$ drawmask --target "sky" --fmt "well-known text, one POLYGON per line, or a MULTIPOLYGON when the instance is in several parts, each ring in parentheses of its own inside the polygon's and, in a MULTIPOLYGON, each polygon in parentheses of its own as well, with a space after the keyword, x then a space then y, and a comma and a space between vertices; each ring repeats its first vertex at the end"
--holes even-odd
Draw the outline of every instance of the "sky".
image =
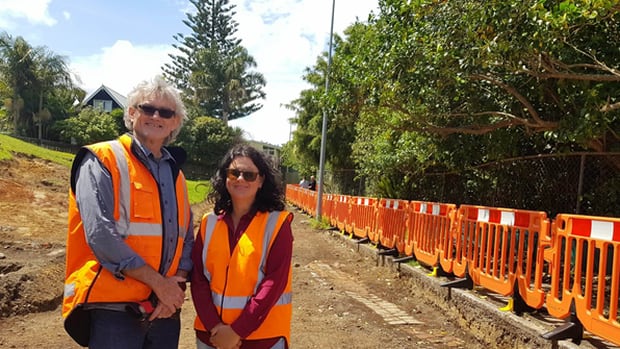
MULTIPOLYGON (((178 33, 189 34, 191 30, 183 23, 187 13, 195 13, 193 5, 186 0, 0 0, 0 32, 5 31, 14 38, 20 36, 33 46, 45 46, 55 53, 66 57, 78 85, 89 93, 104 85, 126 96, 140 82, 161 73, 161 67, 170 60, 168 55, 175 52, 172 45, 177 41, 172 37, 178 33)), ((240 127, 247 139, 281 145, 287 142, 295 128, 288 120, 296 115, 284 107, 299 96, 301 91, 311 87, 302 80, 305 68, 314 66, 319 55, 328 50, 332 8, 332 0, 229 0, 235 6, 234 20, 239 24, 236 36, 257 62, 256 70, 265 76, 267 83, 264 89, 267 96, 262 102, 263 108, 247 117, 230 121, 228 125, 240 127)), ((345 28, 357 20, 365 22, 371 12, 377 13, 378 0, 336 0, 334 14, 334 33, 341 35, 345 28)))

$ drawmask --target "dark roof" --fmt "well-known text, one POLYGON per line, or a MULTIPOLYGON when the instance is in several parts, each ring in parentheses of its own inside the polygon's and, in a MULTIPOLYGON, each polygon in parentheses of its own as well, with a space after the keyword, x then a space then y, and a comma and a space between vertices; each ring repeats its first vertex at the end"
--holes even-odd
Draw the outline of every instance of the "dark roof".
POLYGON ((106 92, 114 101, 124 109, 127 105, 127 98, 119 93, 106 86, 102 84, 100 87, 85 97, 84 101, 81 103, 84 105, 88 104, 88 102, 102 90, 106 92))

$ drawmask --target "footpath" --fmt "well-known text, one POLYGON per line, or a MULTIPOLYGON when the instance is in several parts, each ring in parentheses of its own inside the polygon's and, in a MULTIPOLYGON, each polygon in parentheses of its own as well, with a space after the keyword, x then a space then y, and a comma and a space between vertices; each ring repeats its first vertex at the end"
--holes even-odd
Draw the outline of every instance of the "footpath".
POLYGON ((500 310, 508 303, 509 298, 492 293, 476 286, 471 290, 445 287, 441 285, 456 279, 445 276, 432 276, 430 270, 415 263, 399 262, 396 258, 389 255, 382 255, 376 247, 371 244, 361 242, 345 234, 339 233, 337 229, 331 233, 337 236, 360 254, 375 259, 377 265, 400 273, 402 278, 410 278, 412 287, 418 289, 415 293, 423 296, 443 311, 436 316, 445 316, 459 322, 462 328, 476 338, 489 344, 489 348, 540 348, 561 349, 620 348, 614 344, 586 332, 582 340, 578 345, 570 340, 547 340, 542 335, 557 328, 565 323, 548 315, 544 308, 532 313, 525 313, 519 316, 512 312, 500 310))

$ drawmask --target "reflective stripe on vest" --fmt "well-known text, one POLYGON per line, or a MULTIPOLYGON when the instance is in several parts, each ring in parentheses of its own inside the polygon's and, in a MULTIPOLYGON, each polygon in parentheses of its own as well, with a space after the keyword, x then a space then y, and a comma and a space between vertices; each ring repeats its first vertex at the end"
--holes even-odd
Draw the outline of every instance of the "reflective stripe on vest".
MULTIPOLYGON (((264 232, 264 237, 262 242, 263 246, 261 258, 259 266, 257 282, 254 287, 254 294, 264 278, 264 270, 267 257, 269 250, 269 245, 275 233, 275 228, 281 212, 274 211, 269 213, 264 232)), ((215 304, 221 304, 223 309, 243 309, 247 303, 251 296, 224 296, 212 290, 212 297, 215 304)), ((202 257, 203 265, 207 265, 207 250, 214 232, 217 220, 217 216, 213 213, 208 216, 205 232, 204 245, 202 257)), ((276 305, 285 305, 291 303, 292 296, 289 292, 281 295, 276 305)), ((211 283, 212 279, 211 275, 205 267, 204 272, 206 278, 211 283)))
MULTIPOLYGON (((127 238, 129 236, 161 236, 163 233, 161 224, 135 223, 130 223, 130 196, 131 184, 129 180, 125 180, 120 182, 119 195, 119 218, 116 222, 117 231, 120 233, 123 238, 127 238)), ((112 150, 115 156, 117 167, 120 174, 120 178, 130 178, 128 166, 125 153, 123 147, 117 139, 109 142, 112 150)), ((179 231, 184 231, 183 229, 179 229, 179 231)))
MULTIPOLYGON (((191 206, 189 203, 189 199, 190 198, 186 197, 182 202, 183 206, 176 209, 184 213, 182 214, 177 213, 177 217, 178 230, 180 237, 184 240, 187 234, 187 231, 190 224, 191 210, 191 206)), ((180 171, 178 176, 183 176, 181 181, 182 189, 183 196, 186 196, 188 192, 187 187, 187 183, 183 175, 180 171)), ((175 192, 178 197, 179 195, 178 188, 175 192)), ((181 179, 177 178, 177 182, 181 179)), ((175 184, 175 189, 177 186, 175 182, 175 184)))
MULTIPOLYGON (((241 310, 245 308, 250 297, 241 297, 227 296, 223 298, 221 295, 212 292, 212 296, 214 304, 222 304, 222 308, 229 309, 237 309, 241 310)), ((292 294, 289 292, 281 295, 275 305, 286 305, 292 303, 292 294)))

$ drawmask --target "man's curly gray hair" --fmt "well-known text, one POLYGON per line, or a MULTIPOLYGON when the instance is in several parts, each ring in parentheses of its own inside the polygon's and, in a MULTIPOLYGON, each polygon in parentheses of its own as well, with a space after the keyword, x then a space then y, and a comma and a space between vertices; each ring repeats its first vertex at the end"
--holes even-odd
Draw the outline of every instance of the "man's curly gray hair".
POLYGON ((129 131, 133 131, 133 124, 130 118, 129 111, 129 107, 136 108, 138 107, 136 106, 149 97, 159 98, 168 100, 174 102, 175 106, 175 117, 180 118, 179 126, 171 132, 170 136, 164 141, 165 145, 172 143, 178 135, 184 123, 187 119, 185 107, 178 91, 160 76, 159 75, 148 81, 143 81, 140 83, 129 93, 128 98, 127 106, 124 112, 124 121, 125 125, 129 131))

